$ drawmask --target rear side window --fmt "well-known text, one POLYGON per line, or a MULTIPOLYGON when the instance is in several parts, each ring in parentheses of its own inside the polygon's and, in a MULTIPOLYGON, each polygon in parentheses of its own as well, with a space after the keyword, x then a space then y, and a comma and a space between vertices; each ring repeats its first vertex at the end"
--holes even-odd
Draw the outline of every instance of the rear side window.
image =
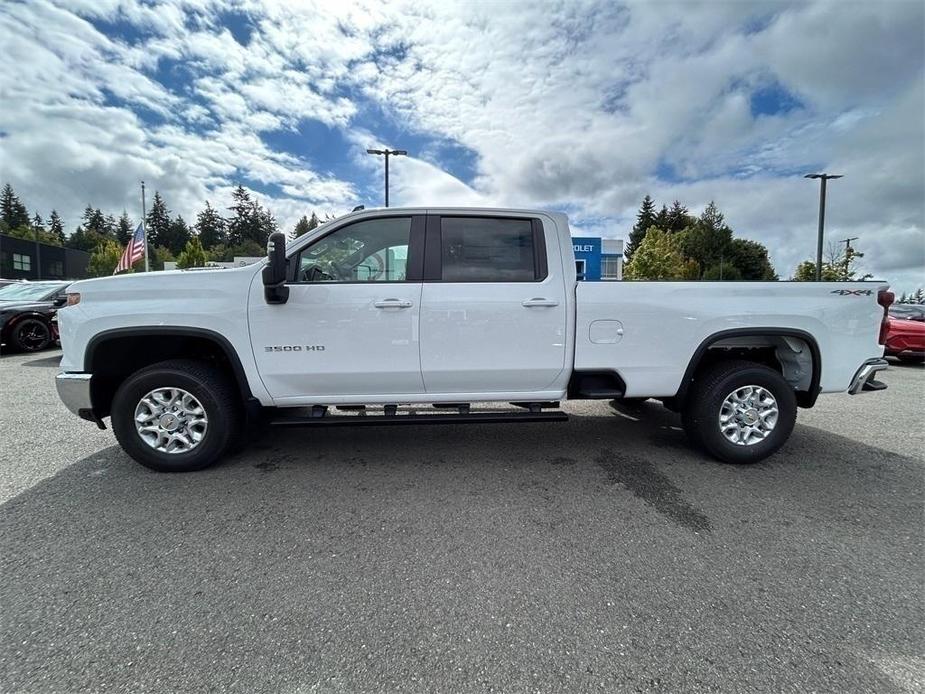
POLYGON ((540 268, 536 245, 542 242, 542 234, 536 232, 533 221, 529 219, 511 219, 472 217, 441 217, 440 225, 442 280, 452 282, 510 282, 537 281, 545 277, 545 267, 540 268))

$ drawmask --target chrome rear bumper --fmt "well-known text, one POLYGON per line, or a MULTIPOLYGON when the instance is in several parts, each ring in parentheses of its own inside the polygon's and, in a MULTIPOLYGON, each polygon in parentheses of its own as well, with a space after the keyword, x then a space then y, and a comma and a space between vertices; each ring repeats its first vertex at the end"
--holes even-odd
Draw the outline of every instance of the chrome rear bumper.
POLYGON ((865 391, 883 390, 887 388, 887 385, 875 379, 877 372, 887 369, 889 365, 885 359, 878 358, 868 360, 863 364, 854 377, 848 390, 848 394, 856 394, 865 391))

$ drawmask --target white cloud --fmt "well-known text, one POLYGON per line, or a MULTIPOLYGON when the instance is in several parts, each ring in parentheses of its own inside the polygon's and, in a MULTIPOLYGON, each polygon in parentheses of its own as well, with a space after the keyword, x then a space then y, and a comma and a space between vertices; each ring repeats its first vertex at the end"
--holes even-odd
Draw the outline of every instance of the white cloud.
POLYGON ((362 190, 380 191, 381 163, 361 153, 382 131, 407 133, 408 139, 452 141, 475 153, 475 175, 467 183, 451 175, 432 151, 413 152, 393 169, 393 198, 401 204, 494 204, 568 209, 578 223, 611 236, 625 236, 642 194, 699 208, 714 198, 739 233, 767 244, 782 276, 815 250, 816 187, 798 174, 818 165, 846 175, 831 186, 830 237, 860 236, 867 270, 920 284, 925 233, 925 120, 922 41, 925 22, 922 3, 708 2, 614 4, 604 0, 551 4, 505 3, 328 2, 169 0, 153 5, 132 0, 72 0, 60 7, 41 1, 0 6, 0 47, 13 69, 0 74, 0 167, 32 208, 60 205, 72 220, 88 202, 115 210, 134 202, 136 181, 143 177, 164 192, 172 207, 190 218, 206 196, 221 197, 241 178, 274 192, 268 201, 286 226, 313 207, 332 211, 352 208, 362 190), (324 123, 356 148, 339 161, 360 180, 342 180, 315 170, 302 158, 269 147, 260 134, 296 127, 304 118, 324 123), (755 118, 749 101, 755 88, 777 84, 795 94, 799 108, 755 118), (252 31, 245 47, 220 20, 221 10, 249 19, 252 31), (88 19, 134 26, 139 36, 106 36, 88 19), (163 70, 182 69, 184 81, 163 84, 155 77, 163 70), (683 180, 672 183, 655 175, 666 165, 683 180), (376 111, 388 113, 388 127, 365 118, 376 111))

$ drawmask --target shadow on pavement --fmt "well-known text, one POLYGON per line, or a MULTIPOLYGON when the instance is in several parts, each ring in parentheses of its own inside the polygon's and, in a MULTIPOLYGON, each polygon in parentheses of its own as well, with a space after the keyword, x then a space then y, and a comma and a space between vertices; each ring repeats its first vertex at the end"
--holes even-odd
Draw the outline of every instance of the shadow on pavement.
POLYGON ((57 368, 60 364, 62 357, 60 353, 53 356, 36 359, 27 362, 23 362, 22 366, 46 368, 57 368))
POLYGON ((922 652, 922 463, 803 425, 780 455, 762 465, 745 468, 715 464, 689 451, 674 414, 646 403, 632 417, 577 416, 564 425, 410 427, 275 431, 223 465, 197 474, 169 475, 150 473, 112 446, 85 458, 0 507, 3 625, 0 688, 6 691, 104 689, 124 690, 357 691, 659 689, 899 691, 877 664, 879 658, 913 658, 922 652))

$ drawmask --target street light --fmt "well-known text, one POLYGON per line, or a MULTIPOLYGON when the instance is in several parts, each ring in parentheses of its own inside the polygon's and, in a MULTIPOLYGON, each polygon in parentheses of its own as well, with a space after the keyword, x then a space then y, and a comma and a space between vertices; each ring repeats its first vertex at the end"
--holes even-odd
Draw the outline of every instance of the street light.
POLYGON ((819 179, 821 183, 820 192, 817 250, 817 257, 815 269, 815 280, 821 282, 823 246, 824 227, 826 196, 826 190, 827 180, 841 178, 843 175, 832 175, 823 173, 817 174, 807 174, 803 178, 812 179, 819 179))
POLYGON ((379 155, 384 155, 385 159, 385 207, 389 207, 389 156, 405 156, 408 154, 406 150, 391 150, 387 149, 368 149, 366 150, 368 154, 379 155))

